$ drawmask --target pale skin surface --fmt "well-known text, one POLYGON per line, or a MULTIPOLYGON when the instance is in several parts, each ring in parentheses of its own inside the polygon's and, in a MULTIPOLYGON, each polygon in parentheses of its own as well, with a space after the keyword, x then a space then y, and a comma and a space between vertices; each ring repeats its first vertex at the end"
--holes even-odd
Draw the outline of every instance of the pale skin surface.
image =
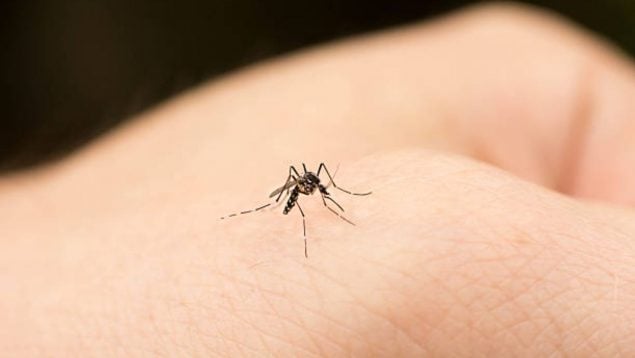
POLYGON ((255 67, 208 85, 163 105, 62 162, 41 169, 0 179, 0 352, 4 355, 196 355, 251 356, 272 355, 371 356, 424 355, 440 356, 635 355, 635 130, 635 75, 632 64, 612 48, 556 18, 522 8, 486 6, 436 21, 331 45, 255 67), (285 180, 289 164, 315 167, 323 160, 332 168, 341 163, 335 182, 352 191, 374 191, 370 197, 352 197, 330 189, 357 226, 349 226, 324 208, 318 196, 299 198, 308 220, 309 258, 304 259, 300 214, 295 210, 283 217, 281 208, 222 221, 217 217, 267 203, 267 195, 285 180))

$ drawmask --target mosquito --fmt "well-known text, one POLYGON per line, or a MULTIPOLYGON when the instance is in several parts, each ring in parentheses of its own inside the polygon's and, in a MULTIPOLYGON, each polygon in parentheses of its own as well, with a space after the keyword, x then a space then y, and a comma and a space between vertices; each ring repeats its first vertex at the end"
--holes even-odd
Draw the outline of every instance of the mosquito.
POLYGON ((320 194, 324 206, 331 212, 349 224, 356 225, 328 204, 328 202, 333 203, 342 213, 345 211, 343 207, 333 199, 327 189, 332 183, 333 187, 347 194, 357 196, 364 196, 369 195, 373 192, 366 192, 362 193, 352 192, 337 185, 334 181, 333 177, 324 163, 320 164, 316 173, 308 171, 306 165, 302 163, 304 173, 301 175, 293 165, 290 166, 288 176, 284 184, 272 192, 268 198, 276 197, 275 201, 253 209, 231 214, 220 218, 222 220, 240 215, 256 212, 280 202, 283 194, 285 195, 283 201, 289 196, 282 214, 287 215, 297 205, 303 221, 304 252, 307 259, 308 257, 305 214, 298 201, 300 194, 307 195, 312 195, 316 192, 320 194), (323 169, 330 181, 327 186, 321 185, 320 175, 323 169))

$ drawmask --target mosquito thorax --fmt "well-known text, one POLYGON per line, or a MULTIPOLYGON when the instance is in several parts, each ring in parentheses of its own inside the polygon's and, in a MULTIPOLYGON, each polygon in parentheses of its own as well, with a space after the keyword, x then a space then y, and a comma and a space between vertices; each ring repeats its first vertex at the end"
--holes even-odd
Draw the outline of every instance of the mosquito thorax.
POLYGON ((304 177, 309 182, 316 185, 320 183, 320 180, 318 176, 311 172, 307 172, 304 177))

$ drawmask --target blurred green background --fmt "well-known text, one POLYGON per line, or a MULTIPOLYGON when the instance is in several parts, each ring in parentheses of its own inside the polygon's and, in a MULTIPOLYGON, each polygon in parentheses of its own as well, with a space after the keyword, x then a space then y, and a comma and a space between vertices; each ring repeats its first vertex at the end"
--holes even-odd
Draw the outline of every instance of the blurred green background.
MULTIPOLYGON (((410 0, 374 1, 292 1, 270 0, 152 1, 90 1, 8 1, 1 4, 0 40, 2 47, 0 73, 3 95, 0 123, 0 171, 14 170, 59 157, 152 105, 215 76, 262 59, 321 42, 349 35, 429 18, 478 1, 414 1, 410 0)), ((631 55, 635 54, 635 0, 587 1, 583 0, 527 1, 554 10, 613 41, 631 55)))

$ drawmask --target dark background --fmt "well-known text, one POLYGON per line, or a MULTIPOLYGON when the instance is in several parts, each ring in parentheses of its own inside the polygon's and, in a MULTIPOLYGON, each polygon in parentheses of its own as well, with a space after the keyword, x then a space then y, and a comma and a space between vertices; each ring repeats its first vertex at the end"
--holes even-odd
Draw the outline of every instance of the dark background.
MULTIPOLYGON (((59 157, 146 108, 183 90, 220 74, 271 56, 339 37, 428 18, 477 1, 428 0, 343 1, 223 0, 199 1, 129 1, 125 0, 91 1, 10 1, 0 4, 0 43, 3 52, 0 61, 1 101, 0 116, 0 172, 21 168, 59 157)), ((553 9, 612 40, 630 54, 635 54, 635 0, 591 1, 587 0, 527 1, 553 9)))

